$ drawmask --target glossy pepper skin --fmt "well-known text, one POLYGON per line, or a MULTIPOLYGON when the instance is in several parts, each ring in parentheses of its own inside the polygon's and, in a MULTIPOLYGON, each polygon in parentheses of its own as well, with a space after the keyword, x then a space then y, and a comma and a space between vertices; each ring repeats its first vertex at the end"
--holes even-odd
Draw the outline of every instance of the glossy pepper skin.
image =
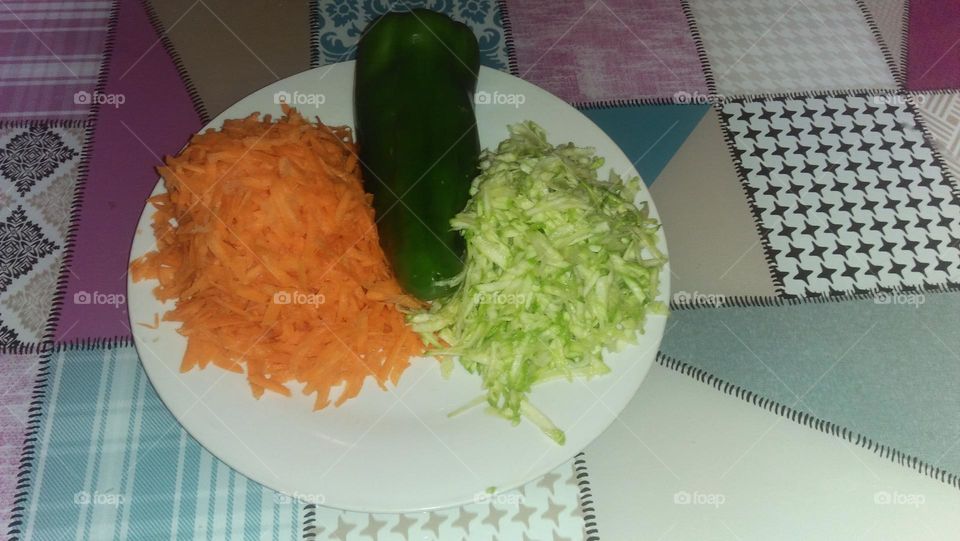
POLYGON ((355 75, 355 121, 366 192, 372 193, 380 240, 400 284, 411 294, 423 300, 435 299, 449 290, 436 282, 450 279, 462 270, 465 245, 461 235, 451 230, 450 220, 467 205, 471 181, 477 175, 480 148, 473 103, 479 68, 479 47, 470 28, 440 13, 419 9, 411 11, 387 13, 367 27, 359 42, 355 75))

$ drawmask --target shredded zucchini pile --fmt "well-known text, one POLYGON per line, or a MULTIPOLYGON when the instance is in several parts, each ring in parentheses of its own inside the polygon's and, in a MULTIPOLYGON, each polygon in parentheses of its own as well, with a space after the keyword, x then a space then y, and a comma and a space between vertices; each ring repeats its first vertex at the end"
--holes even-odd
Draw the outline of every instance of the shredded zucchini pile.
POLYGON ((544 130, 532 121, 509 126, 510 135, 495 152, 485 151, 481 157, 481 173, 472 184, 470 203, 450 223, 466 237, 467 255, 464 271, 451 281, 457 288, 450 296, 434 301, 428 310, 410 316, 410 323, 428 344, 431 353, 445 359, 445 369, 452 369, 452 358, 456 356, 467 371, 481 376, 487 394, 467 406, 487 401, 490 410, 517 424, 523 416, 529 419, 560 445, 564 442, 564 433, 526 399, 533 385, 555 378, 589 377, 610 371, 601 356, 604 348, 615 350, 636 340, 648 313, 666 313, 666 307, 656 300, 660 272, 667 258, 656 248, 658 222, 632 203, 640 184, 638 177, 624 181, 612 171, 607 182, 598 179, 597 170, 604 161, 592 149, 548 144, 544 130))

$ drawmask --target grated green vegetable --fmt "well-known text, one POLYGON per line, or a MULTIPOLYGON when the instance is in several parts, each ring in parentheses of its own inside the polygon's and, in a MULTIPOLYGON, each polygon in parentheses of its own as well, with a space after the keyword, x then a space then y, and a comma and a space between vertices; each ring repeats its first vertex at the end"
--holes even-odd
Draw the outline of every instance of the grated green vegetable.
MULTIPOLYGON (((604 349, 616 350, 636 340, 648 313, 666 313, 666 307, 656 300, 660 271, 667 259, 656 247, 659 223, 648 215, 647 205, 635 206, 633 201, 639 187, 639 178, 623 180, 612 171, 607 182, 598 180, 597 170, 604 162, 590 148, 549 144, 542 128, 531 121, 509 126, 510 137, 501 142, 496 152, 485 151, 481 157, 481 174, 473 181, 470 203, 450 223, 465 236, 468 251, 464 270, 450 282, 458 288, 449 296, 434 301, 428 310, 410 316, 410 323, 430 347, 430 352, 445 359, 445 373, 452 369, 451 358, 456 356, 468 372, 481 375, 489 410, 515 423, 526 417, 560 445, 565 441, 564 433, 526 399, 534 385, 556 378, 589 377, 610 372, 601 355, 604 349)), ((458 413, 484 400, 478 400, 458 409, 458 413)))

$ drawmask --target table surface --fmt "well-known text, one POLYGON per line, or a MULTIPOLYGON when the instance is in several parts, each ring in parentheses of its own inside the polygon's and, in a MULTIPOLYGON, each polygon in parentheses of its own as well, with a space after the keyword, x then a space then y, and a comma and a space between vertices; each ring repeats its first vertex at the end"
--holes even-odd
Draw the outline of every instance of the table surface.
POLYGON ((931 0, 616 0, 537 2, 477 0, 166 1, 8 2, 0 20, 0 210, 0 405, 0 520, 9 539, 766 539, 959 539, 960 526, 960 37, 960 3, 931 0), (258 88, 309 68, 352 58, 361 28, 396 4, 444 11, 476 31, 484 64, 531 81, 577 106, 614 139, 634 162, 656 200, 670 247, 673 290, 671 317, 656 365, 618 421, 574 460, 520 490, 456 509, 398 515, 340 512, 315 499, 280 495, 246 479, 210 455, 177 424, 148 383, 131 342, 125 295, 127 257, 137 218, 156 179, 154 167, 214 115, 258 88))

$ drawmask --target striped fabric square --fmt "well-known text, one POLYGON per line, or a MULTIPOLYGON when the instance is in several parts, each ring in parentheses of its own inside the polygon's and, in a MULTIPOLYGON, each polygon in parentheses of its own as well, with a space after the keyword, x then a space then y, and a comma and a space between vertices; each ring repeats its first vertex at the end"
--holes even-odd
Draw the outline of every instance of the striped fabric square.
POLYGON ((95 89, 101 66, 112 1, 59 2, 42 0, 4 3, 0 17, 0 119, 81 119, 89 113, 91 102, 96 99, 95 89))
MULTIPOLYGON (((45 373, 38 412, 26 429, 35 435, 22 451, 27 488, 16 495, 21 510, 7 532, 10 539, 62 540, 238 539, 254 540, 321 539, 366 541, 420 539, 584 539, 584 517, 580 507, 581 486, 571 462, 517 490, 457 508, 409 514, 372 514, 341 511, 320 506, 310 495, 285 496, 247 479, 210 454, 177 423, 152 387, 132 346, 104 349, 66 348, 40 364, 45 373)), ((12 436, 8 470, 21 458, 22 429, 12 436)), ((0 418, 12 431, 17 424, 0 418)), ((32 378, 18 386, 29 390, 32 378)))
POLYGON ((277 494, 247 479, 212 456, 182 429, 157 396, 144 373, 133 348, 64 351, 54 355, 46 385, 42 416, 31 451, 30 491, 24 505, 27 510, 21 524, 22 539, 51 540, 76 539, 190 539, 293 539, 300 528, 300 502, 283 501, 277 494))

